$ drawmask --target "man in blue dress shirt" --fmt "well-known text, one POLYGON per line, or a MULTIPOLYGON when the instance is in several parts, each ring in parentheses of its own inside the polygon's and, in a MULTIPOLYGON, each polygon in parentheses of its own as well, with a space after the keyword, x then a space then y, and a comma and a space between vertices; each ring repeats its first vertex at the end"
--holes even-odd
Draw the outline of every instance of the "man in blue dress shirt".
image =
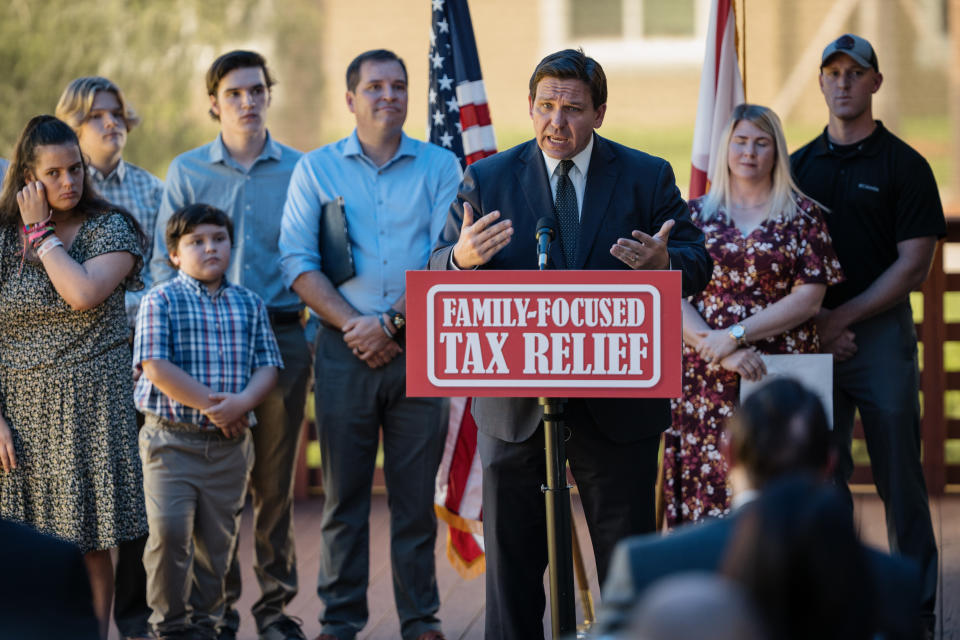
POLYGON ((391 521, 391 557, 395 598, 403 640, 434 640, 441 638, 434 561, 436 520, 433 509, 434 480, 442 452, 446 427, 445 404, 439 399, 405 396, 405 358, 401 347, 404 325, 406 269, 425 269, 433 242, 438 238, 461 177, 459 162, 451 152, 407 137, 402 130, 407 111, 407 77, 404 63, 391 51, 377 50, 361 54, 348 66, 346 101, 358 124, 351 136, 306 154, 294 170, 285 206, 280 242, 284 280, 322 320, 316 347, 316 410, 326 499, 324 508, 318 594, 325 603, 320 640, 352 640, 368 621, 367 603, 370 494, 381 428, 391 521), (317 237, 325 203, 342 196, 356 275, 335 286, 323 272, 317 237))
MULTIPOLYGON (((151 270, 156 282, 167 280, 176 273, 167 263, 164 228, 171 214, 187 204, 206 203, 227 212, 234 226, 233 258, 226 275, 229 281, 249 288, 264 299, 284 363, 276 387, 255 411, 258 425, 252 430, 256 460, 250 480, 254 514, 255 568, 262 594, 252 608, 261 640, 304 639, 298 623, 283 612, 298 591, 292 517, 294 472, 309 372, 309 354, 301 321, 302 302, 282 282, 279 265, 278 242, 283 205, 291 174, 302 153, 275 141, 267 131, 266 118, 273 81, 263 57, 251 51, 231 51, 215 60, 206 74, 211 116, 220 122, 220 135, 212 142, 176 157, 169 167, 157 222, 151 270)), ((240 618, 234 606, 240 595, 240 571, 235 552, 226 580, 227 610, 219 633, 221 639, 235 638, 240 618)))

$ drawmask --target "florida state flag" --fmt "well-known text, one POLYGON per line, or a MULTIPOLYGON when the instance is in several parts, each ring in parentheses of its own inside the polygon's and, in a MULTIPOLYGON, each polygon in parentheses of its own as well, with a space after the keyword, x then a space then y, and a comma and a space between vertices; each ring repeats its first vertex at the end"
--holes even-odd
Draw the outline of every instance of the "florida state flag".
POLYGON ((714 176, 709 175, 713 151, 716 147, 720 134, 727 123, 734 107, 744 102, 745 98, 742 78, 738 64, 736 23, 733 0, 712 0, 710 20, 701 79, 692 153, 692 170, 688 198, 693 199, 706 193, 714 176))

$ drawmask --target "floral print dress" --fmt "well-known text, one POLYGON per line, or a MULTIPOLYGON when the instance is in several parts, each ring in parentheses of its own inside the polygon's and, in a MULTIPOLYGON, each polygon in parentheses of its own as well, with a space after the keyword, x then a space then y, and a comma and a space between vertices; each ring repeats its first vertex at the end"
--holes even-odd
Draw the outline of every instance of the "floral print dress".
MULTIPOLYGON (((807 199, 798 198, 797 202, 802 212, 789 221, 782 216, 770 218, 744 236, 723 209, 708 222, 701 220, 703 198, 689 202, 693 222, 704 232, 707 249, 714 261, 713 277, 705 289, 689 300, 711 329, 726 328, 751 316, 789 294, 794 286, 805 284, 835 284, 843 280, 841 269, 819 207, 807 199)), ((683 348, 683 396, 672 402, 672 427, 665 432, 664 483, 666 517, 670 526, 711 516, 721 516, 729 512, 730 492, 727 482, 727 462, 721 453, 720 442, 725 420, 733 414, 739 394, 739 376, 715 363, 705 363, 693 348, 685 344, 683 348)), ((779 335, 752 343, 759 352, 770 354, 819 352, 819 342, 814 324, 811 320, 779 335)))
POLYGON ((98 306, 81 312, 70 308, 54 288, 42 264, 29 255, 21 267, 21 241, 16 226, 0 226, 0 411, 11 428, 18 468, 6 474, 0 469, 0 518, 21 522, 45 533, 75 543, 83 553, 112 548, 120 542, 146 535, 147 528, 132 390, 131 358, 124 304, 124 290, 144 287, 138 273, 142 264, 142 250, 132 225, 119 213, 89 217, 81 225, 68 252, 79 264, 107 252, 127 251, 137 257, 134 271, 98 306))

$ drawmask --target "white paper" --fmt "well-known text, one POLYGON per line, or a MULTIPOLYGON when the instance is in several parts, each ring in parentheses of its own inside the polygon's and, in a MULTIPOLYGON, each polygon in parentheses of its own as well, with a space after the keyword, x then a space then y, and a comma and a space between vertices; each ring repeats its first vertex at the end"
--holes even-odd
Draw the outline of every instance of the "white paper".
POLYGON ((777 378, 788 378, 797 381, 819 397, 824 407, 829 428, 833 430, 833 354, 793 354, 771 355, 760 354, 767 368, 767 374, 758 383, 741 378, 740 385, 740 403, 765 384, 777 378))

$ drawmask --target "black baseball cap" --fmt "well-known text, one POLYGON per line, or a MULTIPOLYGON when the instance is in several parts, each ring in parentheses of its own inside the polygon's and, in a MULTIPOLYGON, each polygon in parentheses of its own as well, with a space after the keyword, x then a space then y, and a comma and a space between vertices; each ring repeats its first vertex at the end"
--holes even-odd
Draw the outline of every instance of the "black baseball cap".
POLYGON ((829 58, 841 53, 847 55, 863 67, 872 67, 875 71, 879 72, 877 57, 872 45, 865 39, 852 34, 844 34, 829 44, 823 51, 821 62, 821 68, 827 64, 829 58))

